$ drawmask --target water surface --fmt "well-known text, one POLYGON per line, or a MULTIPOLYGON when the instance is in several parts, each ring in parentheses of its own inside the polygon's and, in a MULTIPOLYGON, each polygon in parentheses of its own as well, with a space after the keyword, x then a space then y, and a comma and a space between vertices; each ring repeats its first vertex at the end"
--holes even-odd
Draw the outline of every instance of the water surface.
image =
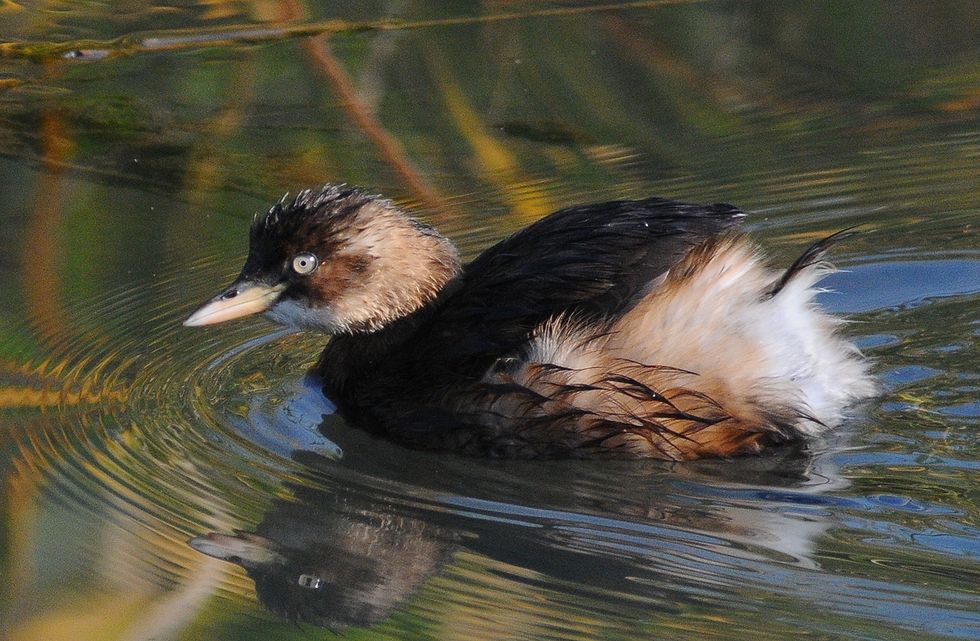
POLYGON ((841 639, 973 639, 980 636, 980 446, 980 306, 980 181, 980 45, 977 3, 648 2, 595 6, 582 3, 131 2, 119 7, 69 2, 6 2, 0 13, 0 639, 324 639, 327 627, 353 639, 841 639), (884 392, 808 452, 788 451, 756 459, 676 465, 659 462, 492 462, 407 450, 347 427, 302 372, 316 360, 323 338, 284 332, 258 319, 201 331, 181 327, 182 318, 239 270, 249 219, 284 193, 328 181, 360 184, 388 195, 454 238, 468 256, 557 207, 605 198, 649 196, 738 204, 748 212, 747 226, 776 260, 787 264, 811 240, 852 225, 864 232, 834 251, 839 266, 820 302, 851 320, 846 330, 874 360, 884 392))

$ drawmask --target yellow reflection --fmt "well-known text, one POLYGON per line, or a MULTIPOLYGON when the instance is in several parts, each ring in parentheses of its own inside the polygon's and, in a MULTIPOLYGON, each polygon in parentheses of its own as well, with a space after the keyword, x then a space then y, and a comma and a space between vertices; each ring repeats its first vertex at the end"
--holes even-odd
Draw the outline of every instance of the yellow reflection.
POLYGON ((234 17, 240 15, 240 3, 235 0, 198 0, 198 4, 206 8, 200 17, 205 20, 219 20, 234 17))
POLYGON ((19 387, 0 387, 0 409, 23 408, 40 408, 58 406, 88 404, 124 403, 128 396, 125 390, 96 390, 74 391, 39 389, 19 387))
POLYGON ((105 641, 118 638, 139 616, 150 599, 142 596, 137 597, 124 593, 110 593, 73 598, 58 609, 19 624, 12 629, 9 637, 10 641, 37 641, 42 639, 46 641, 105 641))
POLYGON ((457 84, 453 81, 448 70, 436 56, 430 56, 428 61, 442 93, 448 112, 457 128, 469 144, 479 166, 481 177, 496 186, 504 196, 508 205, 525 222, 535 220, 547 214, 555 209, 546 194, 531 183, 522 178, 522 171, 514 155, 502 144, 489 135, 481 118, 469 103, 457 84))

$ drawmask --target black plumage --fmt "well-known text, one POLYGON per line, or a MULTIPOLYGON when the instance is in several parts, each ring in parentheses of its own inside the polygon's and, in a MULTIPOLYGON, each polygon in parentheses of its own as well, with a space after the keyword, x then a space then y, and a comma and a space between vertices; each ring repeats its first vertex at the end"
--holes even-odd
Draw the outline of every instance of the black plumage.
POLYGON ((843 405, 875 390, 859 352, 835 333, 836 322, 812 303, 826 248, 847 234, 838 234, 814 244, 785 272, 772 271, 736 228, 744 213, 729 204, 697 205, 656 198, 614 201, 565 208, 500 241, 463 267, 453 245, 433 229, 406 216, 389 202, 345 186, 329 186, 280 201, 253 223, 249 255, 238 281, 187 319, 187 325, 206 325, 261 311, 284 325, 323 330, 332 336, 313 371, 345 418, 367 429, 418 447, 452 449, 493 456, 640 456, 679 459, 748 453, 817 433, 840 419, 843 405))

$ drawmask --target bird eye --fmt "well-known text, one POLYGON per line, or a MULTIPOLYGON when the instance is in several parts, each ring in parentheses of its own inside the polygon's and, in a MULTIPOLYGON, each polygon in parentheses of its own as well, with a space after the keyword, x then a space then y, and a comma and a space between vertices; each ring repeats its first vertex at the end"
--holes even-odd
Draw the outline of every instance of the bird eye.
POLYGON ((316 256, 311 253, 303 253, 295 256, 292 262, 292 267, 295 272, 301 275, 306 275, 311 273, 317 269, 319 262, 316 256))

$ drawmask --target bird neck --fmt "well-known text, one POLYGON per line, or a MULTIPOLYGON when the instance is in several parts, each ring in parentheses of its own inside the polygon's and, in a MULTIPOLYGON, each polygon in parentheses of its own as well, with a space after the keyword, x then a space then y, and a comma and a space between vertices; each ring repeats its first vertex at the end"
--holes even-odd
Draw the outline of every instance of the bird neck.
POLYGON ((432 228, 410 218, 389 203, 377 202, 362 207, 359 215, 366 217, 364 221, 351 223, 337 232, 334 241, 339 244, 318 280, 319 288, 313 300, 325 301, 322 310, 326 320, 312 325, 334 334, 364 334, 380 332, 391 334, 386 329, 412 324, 396 322, 431 304, 449 283, 458 277, 462 269, 459 253, 451 242, 432 228))
POLYGON ((365 385, 370 385, 380 370, 398 360, 395 356, 441 308, 445 299, 458 288, 459 279, 454 279, 445 285, 436 296, 421 307, 406 315, 395 319, 376 331, 334 335, 324 349, 314 370, 315 374, 322 378, 327 395, 337 402, 351 393, 352 389, 365 385))

